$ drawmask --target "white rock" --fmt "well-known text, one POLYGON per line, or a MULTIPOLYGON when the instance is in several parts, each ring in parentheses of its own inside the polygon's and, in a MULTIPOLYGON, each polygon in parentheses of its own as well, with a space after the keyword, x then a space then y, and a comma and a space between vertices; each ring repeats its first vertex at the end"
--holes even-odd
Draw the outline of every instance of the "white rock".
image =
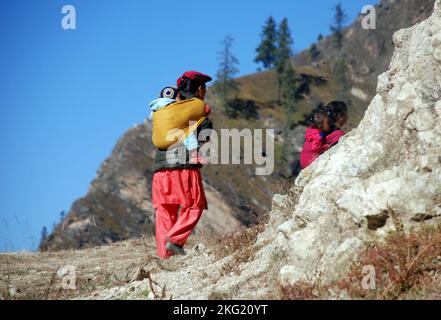
POLYGON ((350 92, 353 96, 361 100, 362 101, 368 101, 368 96, 364 91, 359 88, 353 87, 350 92))
POLYGON ((287 198, 287 195, 285 195, 275 194, 273 197, 272 202, 273 200, 273 207, 276 206, 280 206, 278 207, 284 206, 287 198))
POLYGON ((297 268, 295 266, 289 265, 285 265, 280 271, 280 276, 279 274, 280 280, 280 284, 283 286, 295 285, 298 281, 304 280, 302 277, 305 275, 301 272, 298 272, 297 268))
MULTIPOLYGON (((287 283, 292 283, 301 279, 310 279, 322 272, 322 282, 331 281, 346 273, 351 262, 365 242, 373 237, 383 236, 394 227, 392 218, 387 219, 383 225, 371 225, 376 231, 368 230, 368 220, 385 214, 397 216, 408 231, 417 223, 411 219, 419 214, 428 214, 435 217, 440 214, 439 197, 441 191, 441 60, 437 56, 441 46, 441 0, 437 0, 436 12, 427 20, 411 28, 402 30, 393 35, 397 48, 388 71, 379 77, 377 93, 358 128, 352 132, 332 150, 323 155, 297 178, 296 185, 304 188, 294 212, 294 219, 303 218, 308 224, 300 230, 290 220, 277 227, 290 237, 288 242, 278 235, 273 238, 276 245, 283 246, 288 264, 281 270, 280 277, 287 283)), ((283 200, 279 198, 276 204, 283 207, 283 200)))
POLYGON ((9 289, 9 296, 13 298, 17 293, 17 289, 13 287, 9 289))

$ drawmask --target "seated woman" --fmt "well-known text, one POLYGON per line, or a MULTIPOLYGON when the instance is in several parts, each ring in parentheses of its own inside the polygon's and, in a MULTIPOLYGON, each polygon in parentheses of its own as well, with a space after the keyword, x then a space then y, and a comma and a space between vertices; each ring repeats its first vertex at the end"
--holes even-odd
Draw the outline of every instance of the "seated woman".
POLYGON ((325 106, 319 106, 313 111, 308 120, 309 124, 309 127, 306 132, 306 141, 303 148, 300 159, 301 168, 304 169, 311 165, 319 156, 337 144, 342 136, 347 134, 340 128, 345 125, 348 119, 347 107, 345 103, 340 101, 334 101, 325 106))
POLYGON ((316 159, 323 153, 330 149, 330 145, 326 143, 326 132, 330 131, 329 120, 326 113, 326 109, 322 106, 318 106, 312 113, 308 119, 309 127, 306 131, 305 139, 306 139, 300 158, 300 162, 302 169, 306 168, 316 159))

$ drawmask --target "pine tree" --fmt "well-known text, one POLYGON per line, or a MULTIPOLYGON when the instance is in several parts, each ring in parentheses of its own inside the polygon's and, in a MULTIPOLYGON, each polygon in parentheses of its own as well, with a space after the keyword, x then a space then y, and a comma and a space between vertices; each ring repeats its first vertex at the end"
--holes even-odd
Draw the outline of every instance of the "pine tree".
POLYGON ((40 243, 39 247, 40 251, 47 251, 47 247, 48 231, 46 227, 45 226, 42 228, 41 235, 40 243))
POLYGON ((318 48, 316 44, 314 44, 310 47, 309 52, 309 54, 311 62, 313 62, 317 59, 320 54, 320 50, 319 52, 318 48))
POLYGON ((216 75, 217 76, 217 80, 215 84, 215 92, 218 97, 223 108, 227 115, 231 112, 230 107, 230 101, 235 98, 239 90, 239 84, 235 81, 234 77, 239 71, 237 67, 235 66, 239 64, 238 59, 233 55, 232 50, 232 45, 234 41, 233 37, 231 35, 227 35, 221 43, 223 49, 219 53, 219 60, 220 62, 218 71, 216 75))
POLYGON ((291 125, 292 115, 295 111, 297 98, 297 85, 296 74, 290 62, 285 66, 285 67, 283 72, 281 76, 281 81, 282 103, 282 109, 284 113, 286 121, 287 121, 288 125, 291 125))
POLYGON ((293 53, 292 50, 293 41, 287 18, 284 18, 280 24, 278 40, 277 58, 275 63, 279 74, 283 73, 284 69, 286 65, 293 53))
POLYGON ((340 2, 335 6, 334 22, 331 26, 330 28, 332 33, 333 33, 335 40, 335 42, 338 48, 341 48, 343 44, 343 30, 344 26, 347 21, 348 18, 340 2))
POLYGON ((334 71, 337 83, 340 84, 341 87, 343 91, 346 91, 348 88, 347 76, 348 70, 348 66, 344 57, 342 57, 336 63, 334 71))
POLYGON ((46 227, 44 226, 42 229, 41 235, 41 239, 42 241, 46 241, 48 236, 48 232, 46 227))
POLYGON ((292 67, 290 61, 292 54, 292 49, 293 41, 287 18, 284 18, 281 23, 279 28, 278 45, 277 56, 275 64, 276 64, 276 69, 278 77, 278 97, 279 103, 281 102, 283 74, 284 74, 286 68, 292 67))
POLYGON ((278 38, 277 32, 276 23, 272 16, 270 16, 267 21, 263 29, 261 36, 261 42, 256 51, 257 55, 255 59, 255 63, 262 63, 264 69, 269 69, 273 68, 276 60, 277 52, 277 36, 278 38))

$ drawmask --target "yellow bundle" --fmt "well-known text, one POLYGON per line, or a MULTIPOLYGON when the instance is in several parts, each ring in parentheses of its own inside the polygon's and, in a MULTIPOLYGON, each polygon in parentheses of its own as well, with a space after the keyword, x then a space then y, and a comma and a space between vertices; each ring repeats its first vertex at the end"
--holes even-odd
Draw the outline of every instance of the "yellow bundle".
POLYGON ((192 99, 176 102, 165 107, 153 113, 152 143, 159 149, 165 150, 177 142, 185 140, 190 134, 196 130, 199 125, 203 122, 206 117, 205 104, 202 100, 195 98, 192 99), (190 122, 195 124, 190 126, 190 122))

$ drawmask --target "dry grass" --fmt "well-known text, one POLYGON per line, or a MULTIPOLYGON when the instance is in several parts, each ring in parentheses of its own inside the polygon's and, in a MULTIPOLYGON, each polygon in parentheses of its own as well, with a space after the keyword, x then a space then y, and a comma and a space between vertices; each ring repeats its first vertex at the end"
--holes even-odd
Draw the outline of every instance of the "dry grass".
MULTIPOLYGON (((151 272, 147 272, 146 277, 148 280, 150 289, 153 294, 154 298, 154 300, 165 300, 167 293, 166 286, 161 286, 156 282, 152 279, 151 272)), ((170 297, 170 300, 172 300, 172 297, 170 297)))
POLYGON ((11 278, 10 274, 11 274, 9 258, 6 255, 5 264, 6 268, 5 273, 6 274, 0 275, 0 279, 4 280, 4 284, 0 289, 0 300, 10 300, 14 297, 11 297, 10 291, 11 287, 11 278))
POLYGON ((295 179, 291 178, 285 179, 281 178, 280 180, 275 183, 271 185, 270 184, 270 189, 273 194, 280 194, 285 195, 283 194, 288 194, 295 184, 295 179))
POLYGON ((411 232, 407 234, 403 232, 396 232, 389 235, 384 243, 377 243, 370 246, 362 254, 357 261, 352 267, 347 279, 338 284, 340 288, 347 291, 351 297, 366 299, 398 299, 405 298, 406 294, 412 291, 422 290, 432 282, 434 274, 440 271, 441 265, 441 224, 435 227, 431 226, 426 226, 416 232, 411 232), (363 266, 373 266, 376 271, 376 290, 366 290, 361 288, 361 280, 367 275, 362 272, 363 266))
POLYGON ((96 291, 126 284, 140 267, 144 267, 148 270, 157 270, 156 259, 148 259, 145 254, 150 253, 153 257, 155 250, 154 242, 146 243, 141 239, 123 242, 106 247, 99 247, 78 251, 62 251, 54 253, 27 253, 5 254, 0 255, 0 291, 1 299, 39 300, 68 299, 84 296, 93 296, 96 291), (57 271, 64 266, 74 266, 76 273, 76 289, 68 290, 62 288, 62 277, 57 275, 57 271))
POLYGON ((257 224, 252 227, 237 233, 229 234, 218 240, 215 246, 219 249, 212 253, 217 261, 224 258, 229 257, 226 262, 222 266, 221 275, 223 276, 232 272, 239 273, 239 269, 241 264, 251 260, 259 249, 254 246, 259 234, 264 230, 265 226, 269 219, 269 215, 265 215, 257 224))
POLYGON ((326 294, 326 288, 315 283, 305 282, 300 282, 292 286, 282 286, 279 282, 277 285, 278 296, 277 298, 281 300, 313 300, 317 299, 326 294))
POLYGON ((218 260, 234 254, 241 251, 255 243, 258 235, 264 230, 265 226, 269 219, 269 215, 266 215, 261 218, 260 222, 252 227, 237 233, 232 233, 222 237, 217 241, 216 246, 220 249, 214 252, 214 258, 218 260))
POLYGON ((213 291, 209 294, 208 299, 209 300, 215 300, 219 301, 226 300, 231 300, 232 298, 232 294, 228 292, 221 292, 213 291))
POLYGON ((441 270, 441 224, 434 226, 425 226, 418 230, 405 233, 402 229, 392 233, 382 242, 371 244, 363 251, 351 267, 347 277, 341 280, 325 286, 315 282, 302 282, 292 286, 285 287, 278 285, 278 298, 284 300, 300 300, 323 299, 330 298, 331 292, 338 292, 343 296, 350 299, 392 300, 403 299, 425 299, 440 298, 440 294, 433 293, 434 288, 439 288, 439 274, 441 270), (372 267, 375 272, 375 289, 369 289, 363 288, 362 282, 367 276, 363 268, 367 266, 372 267))

